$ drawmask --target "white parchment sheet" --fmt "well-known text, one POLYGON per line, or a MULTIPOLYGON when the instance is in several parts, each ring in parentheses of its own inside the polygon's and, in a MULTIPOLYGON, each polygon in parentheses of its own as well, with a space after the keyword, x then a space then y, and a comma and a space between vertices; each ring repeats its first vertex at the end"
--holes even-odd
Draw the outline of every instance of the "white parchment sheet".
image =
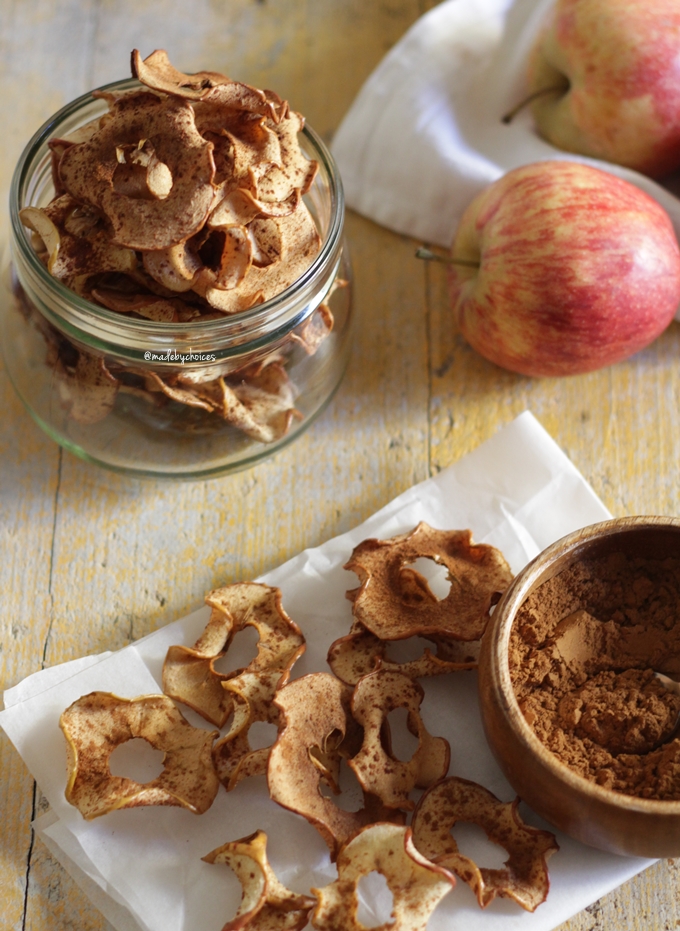
MULTIPOLYGON (((298 893, 332 882, 337 876, 320 835, 305 820, 270 801, 263 776, 244 781, 230 794, 221 789, 211 809, 201 817, 175 808, 145 808, 114 812, 88 823, 65 799, 66 746, 57 722, 62 711, 78 697, 97 689, 129 697, 160 691, 161 667, 169 644, 193 644, 208 617, 204 608, 115 653, 87 657, 36 673, 4 693, 5 710, 0 713, 0 723, 23 758, 53 809, 35 822, 39 835, 118 931, 219 931, 239 905, 241 889, 228 867, 205 864, 200 857, 222 844, 262 829, 269 835, 269 859, 282 881, 298 893)), ((343 595, 357 584, 355 575, 342 569, 354 546, 366 537, 387 537, 410 530, 422 519, 441 529, 471 528, 476 541, 500 546, 515 572, 550 543, 571 531, 610 516, 587 483, 528 411, 456 464, 402 494, 359 527, 297 556, 260 580, 282 588, 284 608, 306 633, 307 652, 293 669, 293 677, 327 668, 325 659, 329 643, 347 632, 351 622, 351 604, 343 595)), ((551 890, 547 901, 530 915, 508 900, 496 900, 482 912, 468 887, 460 881, 431 917, 428 931, 511 931, 548 931, 653 862, 604 854, 558 834, 560 849, 550 861, 551 890)), ((480 723, 474 671, 422 680, 427 693, 421 710, 430 733, 447 737, 451 745, 451 773, 478 781, 506 801, 515 797, 489 752, 480 723)), ((373 896, 367 892, 364 915, 380 916, 385 894, 376 884, 373 896)), ((528 809, 524 817, 537 826, 546 826, 528 809)), ((210 727, 190 711, 191 722, 210 727)))

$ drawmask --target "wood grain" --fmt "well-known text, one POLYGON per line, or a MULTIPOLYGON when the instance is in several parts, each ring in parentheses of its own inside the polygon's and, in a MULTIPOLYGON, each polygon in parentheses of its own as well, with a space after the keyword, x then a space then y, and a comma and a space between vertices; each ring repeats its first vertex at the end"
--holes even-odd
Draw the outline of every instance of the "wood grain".
MULTIPOLYGON (((0 689, 38 668, 104 649, 115 649, 198 606, 208 588, 264 572, 308 546, 314 546, 360 522, 401 491, 464 455, 527 407, 535 413, 614 513, 676 513, 679 488, 680 423, 677 360, 680 330, 676 324, 650 349, 612 369, 574 379, 530 381, 495 369, 466 347, 450 323, 443 270, 413 260, 414 243, 351 214, 346 227, 356 275, 357 338, 347 377, 331 407, 294 446, 247 472, 214 481, 183 484, 132 481, 99 471, 62 452, 38 431, 16 400, 4 370, 0 370, 0 397, 4 414, 0 431, 0 592, 0 689)), ((0 194, 5 202, 13 167, 26 140, 53 111, 88 88, 126 75, 130 50, 166 47, 177 64, 187 71, 211 68, 283 93, 328 140, 370 70, 433 0, 194 0, 191 5, 175 0, 2 0, 0 40, 1 121, 0 194)), ((26 931, 103 931, 109 926, 30 831, 30 819, 45 803, 4 734, 0 738, 0 911, 3 928, 26 931)), ((680 923, 677 902, 680 879, 676 862, 660 863, 565 924, 561 931, 665 931, 680 923)))

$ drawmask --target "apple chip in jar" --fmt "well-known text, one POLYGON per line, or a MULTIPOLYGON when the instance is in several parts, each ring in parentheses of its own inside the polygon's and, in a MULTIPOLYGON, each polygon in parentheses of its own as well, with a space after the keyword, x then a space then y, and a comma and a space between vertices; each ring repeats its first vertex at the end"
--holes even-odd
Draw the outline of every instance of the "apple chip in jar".
POLYGON ((75 701, 61 715, 59 723, 67 741, 68 755, 68 777, 66 796, 87 821, 115 810, 151 805, 178 806, 200 815, 211 806, 219 787, 219 781, 212 765, 211 748, 217 732, 194 727, 180 713, 170 698, 163 695, 148 695, 129 700, 106 692, 93 692, 75 701), (110 755, 117 747, 134 738, 142 738, 155 748, 164 752, 163 771, 155 780, 142 784, 128 778, 112 775, 109 766, 110 755))
POLYGON ((392 894, 394 903, 391 921, 379 926, 376 931, 424 931, 430 916, 441 900, 455 884, 455 877, 445 868, 428 861, 414 846, 410 828, 391 824, 377 823, 364 828, 340 851, 337 861, 338 879, 325 887, 311 890, 319 901, 312 915, 312 926, 319 931, 363 931, 365 925, 358 920, 358 885, 361 878, 375 871, 383 875, 392 894))
POLYGON ((441 531, 421 521, 413 531, 387 540, 369 539, 356 546, 345 568, 356 573, 361 581, 360 588, 347 593, 352 602, 354 617, 364 628, 383 640, 398 640, 413 636, 436 637, 442 639, 473 641, 479 639, 487 623, 490 609, 513 578, 510 569, 501 552, 492 546, 472 543, 470 531, 441 531), (429 598, 424 590, 419 598, 414 597, 413 571, 410 567, 418 559, 424 557, 446 567, 451 585, 449 592, 442 600, 429 598), (403 571, 407 572, 405 585, 402 579, 403 571))
POLYGON ((519 798, 510 803, 502 803, 489 791, 479 784, 457 777, 452 777, 435 785, 423 795, 414 814, 412 823, 414 843, 421 853, 455 873, 471 887, 481 907, 486 907, 496 896, 511 898, 527 911, 533 912, 547 897, 549 886, 547 860, 558 848, 554 834, 525 825, 518 813, 519 798), (501 870, 479 867, 471 858, 461 854, 450 830, 460 821, 479 825, 491 841, 503 847, 510 856, 501 870))

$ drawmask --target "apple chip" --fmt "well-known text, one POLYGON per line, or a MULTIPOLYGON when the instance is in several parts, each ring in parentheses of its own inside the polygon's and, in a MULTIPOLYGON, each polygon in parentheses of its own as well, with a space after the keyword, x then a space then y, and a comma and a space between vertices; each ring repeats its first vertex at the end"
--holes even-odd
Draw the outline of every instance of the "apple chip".
POLYGON ((227 791, 231 791, 245 777, 266 774, 270 747, 251 749, 248 737, 249 728, 258 721, 279 726, 279 710, 273 701, 278 688, 286 683, 289 673, 277 670, 273 672, 244 672, 222 683, 223 688, 233 703, 233 718, 229 732, 213 746, 213 760, 216 771, 227 791))
POLYGON ((415 805, 407 796, 414 787, 426 788, 444 777, 448 770, 450 759, 450 746, 444 738, 432 737, 426 730, 419 713, 424 694, 419 684, 401 673, 387 670, 379 670, 361 678, 352 695, 351 710, 353 718, 364 730, 362 747, 349 763, 364 791, 377 796, 388 809, 412 810, 415 805), (389 736, 388 714, 398 708, 407 708, 407 728, 419 740, 418 747, 409 761, 403 762, 397 759, 392 752, 389 736))
POLYGON ((511 581, 512 574, 500 551, 490 545, 472 545, 470 531, 439 531, 422 522, 411 532, 388 540, 367 539, 357 546, 345 568, 354 571, 360 578, 361 586, 347 595, 353 601, 353 616, 368 630, 382 640, 396 640, 414 636, 434 636, 439 639, 476 640, 480 638, 488 620, 490 609, 511 581), (451 586, 448 596, 434 601, 426 595, 416 598, 412 572, 407 576, 408 584, 402 590, 401 573, 422 556, 447 567, 451 586))
POLYGON ((315 902, 310 897, 292 892, 282 885, 271 868, 266 853, 267 835, 260 830, 248 836, 225 844, 201 858, 210 864, 225 864, 232 869, 241 883, 243 890, 241 903, 234 917, 223 926, 222 931, 237 931, 242 928, 251 931, 298 931, 306 926, 309 913, 315 902))
POLYGON ((172 292, 184 292, 191 289, 202 264, 186 243, 180 243, 161 250, 144 252, 142 257, 145 271, 157 282, 172 292))
POLYGON ((111 374, 103 357, 78 352, 75 364, 67 364, 58 354, 52 361, 56 384, 60 400, 74 421, 81 424, 94 424, 105 418, 113 408, 120 385, 119 381, 111 374))
POLYGON ((248 626, 254 627, 259 635, 257 654, 245 670, 238 670, 246 672, 289 671, 305 650, 305 640, 299 628, 284 610, 281 601, 281 593, 278 588, 255 582, 240 582, 211 591, 206 597, 206 603, 232 623, 234 633, 248 626))
POLYGON ((219 781, 212 765, 211 746, 217 733, 194 727, 182 716, 170 698, 163 695, 148 695, 129 700, 106 692, 93 692, 78 699, 61 714, 60 726, 66 738, 68 750, 68 779, 65 798, 88 820, 118 809, 154 805, 179 806, 200 815, 211 806, 219 787, 219 781), (132 738, 143 738, 154 748, 164 751, 164 769, 157 778, 146 784, 140 784, 131 779, 112 775, 109 768, 109 759, 114 749, 132 738))
POLYGON ((392 921, 376 927, 375 931, 424 931, 430 916, 440 901, 456 883, 455 877, 445 868, 426 859, 414 846, 410 828, 389 824, 378 823, 364 828, 340 851, 337 861, 338 879, 324 888, 311 890, 319 901, 312 915, 312 925, 319 931, 364 931, 365 926, 357 919, 358 903, 357 887, 361 878, 375 871, 383 875, 393 896, 392 921))
POLYGON ((111 242, 106 230, 102 228, 101 219, 97 212, 82 206, 68 194, 64 194, 45 208, 28 207, 19 211, 22 223, 37 234, 44 244, 47 255, 47 268, 51 275, 67 284, 75 277, 107 272, 131 272, 137 265, 137 258, 133 250, 111 242))
POLYGON ((168 648, 162 671, 162 684, 164 694, 190 707, 211 723, 221 728, 226 723, 233 706, 232 696, 222 688, 222 682, 227 680, 229 676, 219 673, 214 667, 214 663, 224 655, 233 634, 233 622, 221 612, 213 610, 207 626, 192 648, 174 644, 168 648))
POLYGON ((361 678, 378 669, 388 670, 404 674, 413 679, 475 668, 477 664, 476 652, 477 642, 465 642, 465 647, 457 649, 458 643, 426 638, 436 646, 436 654, 426 647, 420 657, 409 661, 397 662, 390 659, 388 655, 389 641, 381 640, 356 621, 346 636, 339 638, 331 644, 327 658, 328 664, 336 676, 348 684, 355 685, 361 678))
MULTIPOLYGON (((146 319, 159 322, 177 322, 191 312, 190 306, 180 299, 159 297, 155 295, 122 292, 117 290, 100 287, 94 287, 91 293, 97 302, 108 309, 121 313, 133 313, 146 319)), ((160 380, 156 373, 151 373, 150 377, 160 380)))
POLYGON ((486 907, 496 896, 512 898, 524 909, 533 912, 546 898, 550 887, 546 861, 558 848, 554 834, 525 825, 517 811, 519 798, 510 803, 502 803, 489 791, 476 783, 457 777, 452 777, 434 786, 422 796, 414 814, 412 823, 414 843, 421 853, 460 876, 473 890, 481 907, 486 907), (502 869, 479 868, 474 861, 460 853, 450 831, 459 820, 481 826, 490 841, 503 847, 510 855, 502 869))
POLYGON ((162 98, 147 91, 133 91, 116 99, 111 105, 109 117, 89 140, 65 149, 59 164, 60 178, 67 191, 79 201, 100 208, 113 226, 113 242, 138 250, 160 250, 185 241, 202 227, 212 206, 214 166, 211 143, 205 140, 196 129, 193 110, 189 103, 172 97, 162 98), (154 140, 155 155, 168 169, 172 182, 168 195, 161 198, 129 195, 116 190, 115 178, 122 146, 139 144, 150 138, 154 140))
POLYGON ((277 692, 275 703, 284 716, 278 737, 270 752, 267 775, 271 798, 284 807, 301 815, 314 825, 330 848, 332 858, 336 857, 341 847, 365 825, 376 821, 401 819, 400 812, 386 812, 377 799, 364 793, 364 807, 355 812, 345 811, 318 791, 321 778, 326 781, 329 768, 324 762, 324 756, 339 747, 348 732, 345 709, 346 686, 329 673, 313 673, 291 682, 277 692))
MULTIPOLYGON (((222 687, 230 679, 247 672, 264 673, 275 672, 279 678, 288 673, 305 648, 304 638, 296 624, 291 620, 282 607, 280 590, 259 583, 242 582, 211 591, 206 597, 207 604, 213 609, 207 626, 193 647, 174 645, 168 649, 163 668, 163 690, 166 695, 187 705, 219 728, 224 726, 234 706, 234 693, 222 687), (258 654, 245 670, 237 669, 228 674, 219 673, 215 668, 215 663, 224 656, 234 635, 247 626, 255 627, 259 635, 258 654)), ((247 708, 247 696, 243 702, 247 708)))
POLYGON ((156 50, 144 60, 138 50, 134 49, 131 57, 132 73, 142 83, 151 89, 190 100, 209 100, 219 105, 255 113, 267 113, 273 116, 275 112, 264 91, 233 81, 225 75, 215 72, 199 72, 192 74, 182 73, 172 66, 165 50, 156 50))
POLYGON ((297 332, 291 335, 291 339, 300 344, 308 355, 312 355, 316 352, 323 341, 328 337, 332 330, 334 322, 334 318, 330 307, 326 304, 320 304, 307 319, 297 332))

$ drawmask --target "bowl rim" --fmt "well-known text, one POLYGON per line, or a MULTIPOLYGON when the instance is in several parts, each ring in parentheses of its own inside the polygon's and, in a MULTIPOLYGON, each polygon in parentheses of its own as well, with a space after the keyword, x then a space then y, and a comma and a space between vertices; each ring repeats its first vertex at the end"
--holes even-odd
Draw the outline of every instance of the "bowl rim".
POLYGON ((541 741, 527 722, 520 708, 511 679, 509 661, 509 640, 517 611, 534 588, 551 577, 550 572, 558 557, 564 557, 564 569, 570 564, 569 559, 608 535, 621 535, 658 529, 680 533, 680 518, 641 515, 632 517, 616 518, 590 525, 566 535, 547 547, 520 571, 502 597, 494 612, 490 645, 491 673, 501 696, 506 718, 526 751, 538 758, 551 774, 575 792, 586 795, 604 805, 651 815, 680 815, 680 800, 646 799, 608 789, 583 777, 557 758, 541 741))

